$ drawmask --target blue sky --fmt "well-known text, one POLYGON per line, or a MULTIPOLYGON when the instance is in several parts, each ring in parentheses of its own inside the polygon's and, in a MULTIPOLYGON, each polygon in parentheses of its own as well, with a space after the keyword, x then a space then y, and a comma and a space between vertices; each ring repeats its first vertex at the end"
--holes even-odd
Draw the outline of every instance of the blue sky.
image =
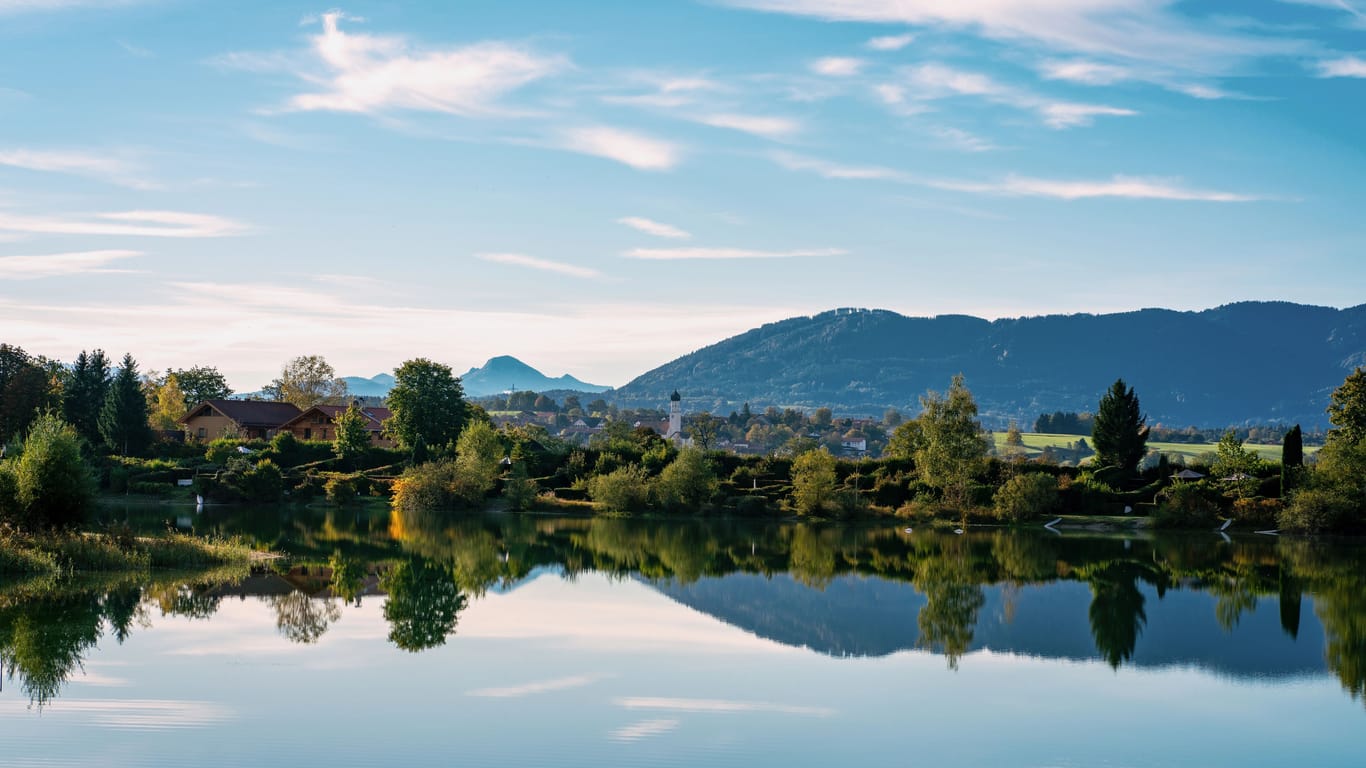
POLYGON ((0 340, 68 360, 85 347, 132 353, 148 368, 217 364, 239 389, 256 389, 295 354, 324 354, 342 373, 372 375, 420 354, 463 369, 511 353, 548 372, 615 386, 678 355, 768 321, 845 306, 881 307, 915 315, 966 313, 989 317, 1166 307, 1197 309, 1253 298, 1342 306, 1366 302, 1366 157, 1366 0, 1249 0, 1237 3, 1142 0, 662 0, 647 2, 494 2, 301 4, 180 0, 0 0, 0 340))

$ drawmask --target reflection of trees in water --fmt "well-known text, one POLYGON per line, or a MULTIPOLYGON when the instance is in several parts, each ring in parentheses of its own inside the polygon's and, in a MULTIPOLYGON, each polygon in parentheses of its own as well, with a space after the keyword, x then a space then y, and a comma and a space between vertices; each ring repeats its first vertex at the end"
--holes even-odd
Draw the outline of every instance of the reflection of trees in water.
POLYGON ((395 565, 382 576, 381 585, 389 593, 383 612, 390 625, 389 640, 402 649, 415 652, 444 644, 447 637, 454 634, 459 612, 466 607, 467 599, 457 585, 450 570, 423 558, 411 558, 395 565))
POLYGON ((943 556, 922 560, 913 584, 927 599, 917 618, 920 645, 943 653, 951 669, 957 669, 959 659, 971 645, 978 614, 985 601, 979 581, 974 577, 967 539, 943 539, 943 556))
POLYGON ((340 618, 340 609, 334 599, 315 599, 300 591, 294 591, 287 594, 270 596, 266 598, 267 603, 276 611, 276 629, 290 641, 303 644, 316 643, 334 622, 340 618))
POLYGON ((1093 597, 1088 613, 1093 637, 1099 654, 1114 668, 1131 659, 1139 636, 1146 623, 1145 600, 1136 583, 1141 571, 1131 563, 1117 562, 1091 571, 1090 584, 1093 597))
POLYGON ((100 629, 103 618, 99 594, 93 593, 79 593, 30 600, 0 607, 0 657, 12 678, 16 674, 21 678, 22 689, 37 707, 44 707, 55 697, 73 672, 81 667, 85 654, 94 648, 101 634, 100 629))
POLYGON ((130 635, 134 624, 145 626, 149 625, 145 610, 142 605, 143 589, 135 585, 112 590, 103 597, 102 606, 105 618, 118 643, 122 644, 130 635))
POLYGON ((833 531, 801 523, 793 528, 790 546, 790 570, 795 579, 804 584, 820 589, 824 588, 836 574, 837 542, 833 531))

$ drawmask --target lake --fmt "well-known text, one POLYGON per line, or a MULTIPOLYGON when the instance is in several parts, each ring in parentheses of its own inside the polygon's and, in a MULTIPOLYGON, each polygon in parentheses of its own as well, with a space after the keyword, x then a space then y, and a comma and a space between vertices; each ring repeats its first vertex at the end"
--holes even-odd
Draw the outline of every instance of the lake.
POLYGON ((198 516, 154 508, 116 512, 144 530, 176 524, 202 533, 241 535, 289 554, 289 559, 249 572, 0 582, 0 764, 7 766, 305 765, 1182 766, 1361 766, 1366 757, 1366 548, 1357 543, 1209 533, 1168 536, 976 529, 964 534, 874 526, 518 516, 398 518, 381 511, 211 509, 198 516))

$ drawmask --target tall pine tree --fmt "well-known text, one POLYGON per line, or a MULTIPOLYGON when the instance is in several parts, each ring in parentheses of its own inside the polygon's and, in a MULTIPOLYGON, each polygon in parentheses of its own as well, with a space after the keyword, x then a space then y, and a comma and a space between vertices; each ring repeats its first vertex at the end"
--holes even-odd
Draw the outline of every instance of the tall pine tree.
POLYGON ((125 355, 112 382, 99 415, 98 424, 100 434, 108 448, 123 455, 135 455, 145 450, 151 439, 146 399, 141 389, 136 363, 129 353, 125 355))
POLYGON ((1281 491, 1283 495, 1294 489, 1303 461, 1303 444, 1301 427, 1297 424, 1285 434, 1282 449, 1281 472, 1281 491))
POLYGON ((63 392, 62 415, 90 445, 99 445, 101 441, 99 426, 99 417, 110 386, 110 370, 109 361, 102 350, 97 349, 89 353, 82 351, 77 357, 70 371, 63 392))
POLYGON ((1135 469, 1146 453, 1146 441, 1150 431, 1146 424, 1146 417, 1142 415, 1138 398, 1131 387, 1127 387, 1123 379, 1118 379, 1101 399, 1092 424, 1092 446, 1096 453, 1096 465, 1101 466, 1114 466, 1129 470, 1135 469))

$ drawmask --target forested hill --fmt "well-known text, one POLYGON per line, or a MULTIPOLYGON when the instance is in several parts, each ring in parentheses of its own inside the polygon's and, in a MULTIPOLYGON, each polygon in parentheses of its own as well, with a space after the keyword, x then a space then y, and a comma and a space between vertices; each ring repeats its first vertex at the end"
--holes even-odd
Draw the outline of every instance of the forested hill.
POLYGON ((1042 316, 992 321, 966 316, 908 317, 890 311, 841 309, 769 324, 714 344, 645 373, 611 394, 616 404, 662 406, 676 388, 684 395, 686 409, 726 413, 748 401, 755 409, 765 406, 833 407, 838 413, 879 415, 890 406, 917 413, 919 396, 929 389, 944 390, 955 373, 963 372, 989 426, 1014 418, 1027 425, 1039 412, 1092 410, 1106 387, 1120 376, 1136 388, 1150 424, 1216 426, 1246 422, 1295 421, 1306 426, 1323 424, 1329 395, 1357 365, 1366 365, 1366 304, 1344 310, 1279 302, 1247 302, 1196 312, 1149 309, 1126 313, 1042 316))

